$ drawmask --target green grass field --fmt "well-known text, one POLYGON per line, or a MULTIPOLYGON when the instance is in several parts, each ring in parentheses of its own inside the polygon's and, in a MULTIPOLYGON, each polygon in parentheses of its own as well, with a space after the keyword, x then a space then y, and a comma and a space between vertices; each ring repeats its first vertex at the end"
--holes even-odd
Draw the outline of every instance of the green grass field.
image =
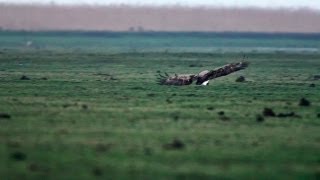
POLYGON ((168 35, 150 36, 124 34, 120 36, 96 37, 81 35, 57 35, 1 32, 0 39, 0 179, 182 179, 320 179, 320 82, 311 78, 320 74, 320 38, 272 37, 220 37, 216 34, 209 36, 194 36, 186 34, 176 37, 168 35), (156 83, 156 76, 159 71, 171 73, 196 73, 205 69, 212 69, 230 62, 238 62, 244 53, 249 57, 250 66, 246 70, 211 81, 210 86, 161 86, 156 83), (263 108, 271 108, 277 114, 295 112, 295 117, 263 117, 263 108), (305 98, 311 102, 311 106, 299 106, 300 98, 305 98), (242 83, 234 82, 240 75, 245 76, 248 81, 242 83), (26 41, 32 41, 32 45, 26 48, 26 41), (30 80, 20 80, 24 74, 30 80))

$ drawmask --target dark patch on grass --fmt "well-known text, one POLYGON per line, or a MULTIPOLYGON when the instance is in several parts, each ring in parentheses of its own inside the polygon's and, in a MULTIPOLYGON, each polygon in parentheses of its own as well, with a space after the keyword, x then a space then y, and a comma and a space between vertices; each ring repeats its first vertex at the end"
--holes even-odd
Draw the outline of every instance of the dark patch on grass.
POLYGON ((33 163, 32 163, 28 165, 28 169, 33 172, 39 171, 40 169, 40 168, 37 164, 33 163))
POLYGON ((280 113, 276 116, 280 118, 293 117, 301 117, 297 115, 293 112, 289 112, 291 113, 280 113))
POLYGON ((196 97, 196 94, 186 94, 187 97, 196 97))
POLYGON ((7 113, 0 113, 0 119, 11 119, 11 115, 7 113))
POLYGON ((230 121, 231 119, 229 117, 225 116, 225 112, 224 111, 220 111, 219 113, 218 111, 219 118, 220 120, 225 121, 230 121))
POLYGON ((215 109, 214 107, 210 106, 206 108, 208 109, 207 110, 211 111, 215 109))
POLYGON ((222 176, 210 175, 209 175, 197 172, 194 172, 190 171, 192 172, 180 173, 180 172, 175 175, 174 178, 176 180, 182 180, 199 179, 204 180, 221 179, 227 179, 222 176))
POLYGON ((113 76, 112 76, 108 79, 114 81, 119 80, 113 76))
POLYGON ((67 108, 71 106, 70 104, 63 104, 62 106, 63 108, 67 108))
POLYGON ((312 79, 315 80, 320 80, 320 75, 313 75, 312 79))
POLYGON ((100 143, 96 145, 95 148, 96 151, 101 153, 109 151, 112 147, 114 145, 110 144, 100 144, 100 143))
POLYGON ((301 98, 299 104, 299 106, 305 106, 306 107, 311 105, 311 102, 308 100, 304 98, 301 98))
POLYGON ((216 146, 222 145, 222 141, 220 140, 215 140, 214 143, 216 146))
POLYGON ((13 160, 18 161, 24 161, 27 157, 25 153, 17 151, 17 152, 10 153, 12 154, 10 156, 13 160))
POLYGON ((318 169, 315 173, 315 179, 320 179, 320 171, 318 169))
POLYGON ((179 112, 175 112, 171 114, 172 117, 174 121, 178 121, 180 118, 180 113, 179 112))
POLYGON ((176 96, 178 94, 174 93, 173 92, 172 96, 176 96))
POLYGON ((259 142, 258 141, 254 141, 250 144, 255 147, 259 146, 259 142))
POLYGON ((92 169, 92 174, 95 176, 102 176, 103 175, 103 171, 100 169, 102 168, 96 167, 92 169))
POLYGON ((173 101, 169 98, 165 100, 167 101, 166 102, 169 104, 173 103, 173 101))
POLYGON ((68 130, 63 128, 64 129, 61 129, 57 130, 57 134, 61 135, 65 135, 69 134, 69 131, 68 130))
POLYGON ((270 108, 264 108, 263 113, 264 116, 267 117, 275 117, 276 115, 272 109, 270 108))
POLYGON ((256 117, 256 121, 259 122, 263 122, 264 121, 264 117, 261 115, 257 115, 256 117))
POLYGON ((148 156, 151 156, 152 154, 152 149, 148 147, 144 148, 144 154, 148 156))
POLYGON ((48 78, 46 77, 42 77, 41 80, 48 80, 48 78))
POLYGON ((245 82, 246 80, 244 76, 239 76, 236 80, 236 82, 245 82))
POLYGON ((92 75, 100 76, 104 76, 108 77, 113 76, 111 74, 107 73, 97 73, 92 75))
POLYGON ((164 149, 169 150, 180 150, 185 148, 185 144, 180 140, 178 139, 174 139, 171 143, 165 144, 163 146, 164 149))
POLYGON ((10 141, 6 143, 8 147, 15 148, 19 148, 21 146, 20 142, 14 141, 10 141))
POLYGON ((155 97, 157 95, 153 93, 150 93, 146 95, 149 97, 155 97))
POLYGON ((20 80, 30 80, 30 78, 25 75, 24 75, 20 77, 20 80))
POLYGON ((308 86, 310 87, 315 87, 317 86, 313 83, 308 86))
POLYGON ((203 65, 199 64, 190 64, 189 67, 203 67, 203 65))
POLYGON ((228 121, 232 120, 228 117, 224 115, 223 115, 219 117, 220 119, 220 120, 224 121, 228 121))
POLYGON ((136 90, 146 90, 142 87, 133 87, 129 89, 136 90))
POLYGON ((320 118, 320 113, 319 114, 318 112, 317 117, 320 118))
POLYGON ((226 114, 225 113, 224 111, 220 111, 219 110, 218 115, 222 116, 226 114))
POLYGON ((89 108, 88 105, 84 104, 83 103, 81 107, 83 108, 81 109, 87 110, 89 108))

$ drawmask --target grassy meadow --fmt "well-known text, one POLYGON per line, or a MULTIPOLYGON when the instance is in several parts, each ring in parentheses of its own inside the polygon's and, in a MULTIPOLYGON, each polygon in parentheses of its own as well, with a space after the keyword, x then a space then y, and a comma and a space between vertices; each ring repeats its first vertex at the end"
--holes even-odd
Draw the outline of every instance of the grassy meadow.
POLYGON ((0 177, 7 179, 168 179, 320 179, 320 82, 317 77, 320 73, 320 35, 279 35, 216 33, 81 33, 57 33, 0 32, 0 177), (157 76, 158 72, 177 73, 195 73, 241 60, 242 55, 247 54, 250 65, 248 69, 211 81, 209 86, 162 86, 157 84, 157 76), (245 76, 246 82, 234 81, 240 76, 245 76), (274 114, 263 113, 265 108, 273 110, 274 114), (298 103, 303 98, 309 101, 302 106, 298 103))

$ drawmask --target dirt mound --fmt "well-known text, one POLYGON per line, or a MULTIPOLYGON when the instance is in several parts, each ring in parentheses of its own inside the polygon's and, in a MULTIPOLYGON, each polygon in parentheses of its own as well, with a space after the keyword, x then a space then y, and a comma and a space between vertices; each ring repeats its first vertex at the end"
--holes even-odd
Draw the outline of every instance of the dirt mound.
POLYGON ((320 74, 316 75, 314 75, 310 78, 313 80, 320 80, 320 74))
POLYGON ((236 82, 245 82, 246 80, 244 76, 239 76, 236 80, 236 82))
POLYGON ((164 149, 171 150, 180 150, 185 148, 185 144, 180 140, 178 139, 174 139, 171 143, 165 144, 163 146, 164 149))
POLYGON ((264 121, 264 117, 260 115, 257 115, 256 117, 256 121, 259 122, 263 122, 264 121))
POLYGON ((312 103, 308 100, 304 98, 301 98, 299 104, 299 106, 310 106, 311 104, 312 103))
POLYGON ((11 115, 6 113, 0 113, 0 119, 10 119, 11 117, 11 115))
POLYGON ((30 80, 30 78, 24 75, 22 76, 21 76, 20 80, 30 80))
POLYGON ((272 109, 270 108, 264 108, 263 113, 264 116, 267 117, 275 117, 276 115, 272 109))
POLYGON ((17 161, 24 161, 27 157, 25 153, 21 152, 14 152, 10 155, 11 157, 11 158, 17 161))
POLYGON ((291 113, 280 113, 276 116, 280 118, 293 117, 299 117, 293 112, 289 112, 291 113))

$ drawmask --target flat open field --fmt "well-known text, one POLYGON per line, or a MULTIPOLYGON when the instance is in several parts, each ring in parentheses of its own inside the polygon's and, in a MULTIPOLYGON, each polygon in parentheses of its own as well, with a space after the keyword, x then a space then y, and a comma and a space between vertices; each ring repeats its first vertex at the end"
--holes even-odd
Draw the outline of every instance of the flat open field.
POLYGON ((0 177, 7 179, 87 179, 91 178, 110 179, 320 179, 320 80, 316 80, 320 74, 320 35, 208 34, 153 34, 99 33, 95 34, 0 32, 0 177), (156 83, 158 72, 179 73, 195 73, 241 60, 243 54, 247 54, 250 65, 248 69, 211 81, 210 86, 161 86, 156 83), (272 108, 276 117, 266 117, 262 114, 265 108, 272 108), (307 99, 312 104, 303 106, 299 105, 301 98, 307 99), (246 82, 234 82, 241 75, 246 77, 246 82))

